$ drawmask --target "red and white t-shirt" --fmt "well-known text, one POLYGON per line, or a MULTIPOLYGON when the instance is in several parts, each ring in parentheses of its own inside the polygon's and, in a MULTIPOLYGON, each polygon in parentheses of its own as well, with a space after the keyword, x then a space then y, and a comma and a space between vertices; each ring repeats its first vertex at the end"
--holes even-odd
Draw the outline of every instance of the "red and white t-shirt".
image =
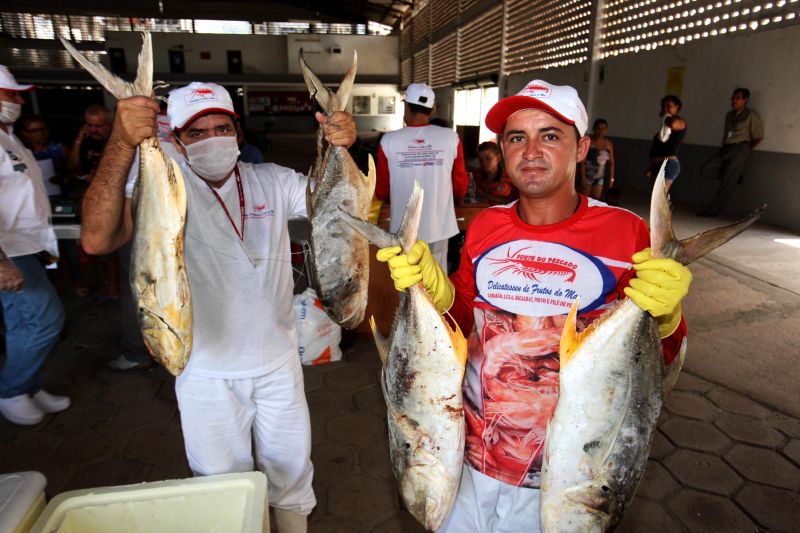
MULTIPOLYGON (((473 220, 467 233, 459 270, 450 277, 456 287, 456 300, 450 312, 464 331, 469 333, 469 354, 464 385, 466 428, 465 458, 472 467, 487 475, 512 485, 538 487, 547 422, 552 416, 558 399, 559 377, 559 344, 566 315, 575 299, 580 297, 579 328, 585 327, 616 300, 624 297, 623 289, 633 275, 631 256, 649 245, 649 232, 644 222, 632 212, 582 197, 577 211, 565 221, 553 225, 531 226, 519 218, 516 203, 488 208, 473 220)), ((675 334, 664 340, 665 359, 669 363, 677 353, 685 333, 683 321, 675 334)))

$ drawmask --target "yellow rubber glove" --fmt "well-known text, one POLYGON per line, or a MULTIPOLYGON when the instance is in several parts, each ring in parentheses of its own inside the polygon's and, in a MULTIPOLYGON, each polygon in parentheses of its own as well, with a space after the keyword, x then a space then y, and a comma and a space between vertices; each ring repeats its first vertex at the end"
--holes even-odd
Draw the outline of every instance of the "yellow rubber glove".
POLYGON ((409 254, 404 254, 399 246, 384 248, 378 250, 376 257, 380 262, 387 262, 397 291, 402 291, 421 282, 441 315, 452 306, 455 295, 455 290, 447 275, 440 267, 432 255, 426 242, 418 239, 412 247, 409 254))
POLYGON ((661 338, 669 337, 678 327, 681 319, 681 301, 687 294, 692 278, 691 272, 684 266, 672 259, 660 258, 653 258, 649 247, 635 254, 632 258, 636 275, 630 282, 630 286, 625 288, 624 292, 634 303, 657 319, 661 338))
POLYGON ((373 196, 369 211, 368 217, 368 221, 373 224, 378 224, 383 201, 373 196))

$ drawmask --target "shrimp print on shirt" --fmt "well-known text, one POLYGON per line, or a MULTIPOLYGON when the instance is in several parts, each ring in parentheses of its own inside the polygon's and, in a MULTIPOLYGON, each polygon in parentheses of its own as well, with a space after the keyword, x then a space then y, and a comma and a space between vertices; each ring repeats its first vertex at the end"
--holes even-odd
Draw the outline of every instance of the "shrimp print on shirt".
POLYGON ((493 247, 480 256, 475 263, 475 278, 478 297, 496 307, 513 313, 531 316, 549 316, 566 314, 576 298, 580 298, 580 312, 590 311, 604 304, 607 295, 618 282, 606 265, 598 259, 581 251, 559 243, 528 240, 515 240, 493 247))

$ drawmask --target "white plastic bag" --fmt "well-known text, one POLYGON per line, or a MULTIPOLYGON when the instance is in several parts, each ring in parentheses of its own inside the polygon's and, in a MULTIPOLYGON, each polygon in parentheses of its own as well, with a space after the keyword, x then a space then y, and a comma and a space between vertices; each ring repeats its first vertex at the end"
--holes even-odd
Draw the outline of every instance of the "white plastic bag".
POLYGON ((303 365, 317 365, 341 360, 342 354, 339 345, 341 338, 341 327, 331 320, 324 311, 315 291, 311 288, 307 288, 303 293, 295 295, 293 303, 295 318, 295 322, 298 338, 300 360, 303 365))

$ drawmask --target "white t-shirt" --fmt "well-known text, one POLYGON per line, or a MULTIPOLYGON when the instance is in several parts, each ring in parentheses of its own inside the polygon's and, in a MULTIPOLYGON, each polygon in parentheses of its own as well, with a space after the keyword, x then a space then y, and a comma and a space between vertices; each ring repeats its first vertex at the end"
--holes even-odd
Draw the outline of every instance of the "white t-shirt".
POLYGON ((8 133, 0 129, 0 246, 9 258, 37 253, 44 250, 54 256, 58 256, 57 238, 50 222, 51 208, 39 165, 32 154, 13 133, 8 133))
POLYGON ((381 140, 381 147, 387 159, 390 177, 391 232, 397 231, 403 218, 408 200, 413 192, 415 180, 419 182, 424 192, 424 196, 418 238, 431 242, 445 240, 459 232, 455 214, 453 194, 453 166, 458 154, 459 139, 457 134, 449 129, 432 125, 416 127, 407 127, 384 135, 381 140))
MULTIPOLYGON (((236 379, 264 375, 298 354, 292 303, 293 282, 288 229, 289 217, 306 216, 305 177, 290 169, 271 164, 253 165, 239 162, 245 202, 244 243, 239 239, 228 217, 207 183, 196 175, 181 157, 179 164, 185 178, 188 208, 185 238, 185 260, 192 297, 193 323, 193 348, 187 370, 193 374, 213 378, 236 379)), ((241 229, 241 214, 237 184, 234 174, 216 191, 225 204, 237 229, 241 229)))

